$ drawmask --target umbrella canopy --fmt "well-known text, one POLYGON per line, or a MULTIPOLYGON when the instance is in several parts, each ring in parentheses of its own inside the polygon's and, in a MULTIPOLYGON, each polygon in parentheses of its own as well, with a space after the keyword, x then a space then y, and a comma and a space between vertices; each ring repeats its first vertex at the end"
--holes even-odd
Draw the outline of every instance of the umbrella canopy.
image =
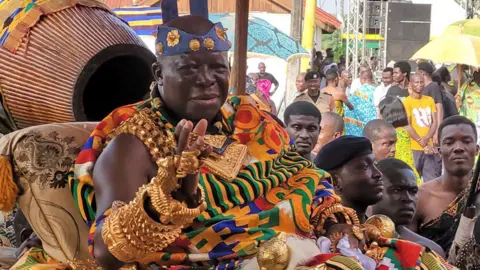
MULTIPOLYGON (((274 56, 286 60, 293 55, 301 53, 308 53, 301 45, 286 34, 269 23, 262 19, 254 17, 249 17, 248 24, 248 39, 247 48, 249 55, 274 56)), ((135 6, 131 6, 113 10, 119 17, 128 22, 137 34, 144 37, 144 40, 150 48, 154 48, 154 43, 150 44, 154 38, 147 39, 146 36, 155 36, 157 27, 162 24, 162 13, 160 8, 156 7, 135 6)), ((214 22, 221 22, 224 27, 228 29, 227 33, 231 42, 234 43, 235 37, 235 14, 224 13, 226 14, 210 14, 209 19, 214 22)), ((235 45, 232 43, 232 53, 235 45)))
POLYGON ((447 34, 438 37, 423 47, 415 53, 411 60, 424 59, 433 61, 437 63, 450 63, 470 65, 476 67, 480 67, 480 37, 470 35, 452 34, 447 34))
MULTIPOLYGON (((248 52, 266 55, 272 55, 280 58, 286 60, 291 56, 300 53, 308 53, 301 45, 289 36, 266 21, 259 18, 250 16, 248 23, 248 35, 247 48, 248 52)), ((225 28, 229 29, 227 32, 231 41, 235 41, 234 30, 235 15, 226 13, 227 14, 210 14, 209 19, 215 22, 221 22, 225 28)))
POLYGON ((450 24, 444 31, 443 34, 464 34, 478 36, 480 37, 480 19, 467 19, 450 24))

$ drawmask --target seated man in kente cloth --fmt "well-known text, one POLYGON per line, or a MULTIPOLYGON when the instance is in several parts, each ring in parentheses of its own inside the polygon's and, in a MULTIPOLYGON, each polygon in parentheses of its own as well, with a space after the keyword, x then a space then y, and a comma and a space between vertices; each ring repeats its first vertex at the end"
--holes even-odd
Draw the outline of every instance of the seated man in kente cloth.
MULTIPOLYGON (((227 98, 229 75, 227 52, 230 46, 223 27, 200 17, 184 16, 158 28, 157 43, 158 62, 152 66, 159 86, 152 91, 152 98, 144 102, 115 110, 97 126, 76 160, 69 177, 69 184, 84 220, 90 225, 90 247, 97 264, 106 269, 118 269, 123 266, 136 265, 155 265, 207 269, 294 269, 304 261, 320 254, 315 239, 321 236, 348 237, 351 247, 358 247, 363 238, 355 212, 341 205, 339 197, 334 194, 327 175, 290 149, 288 134, 271 115, 256 108, 245 95, 227 98)), ((379 238, 379 244, 394 255, 384 255, 400 269, 414 268, 429 269, 444 263, 416 244, 379 238), (405 244, 413 257, 403 252, 405 244)), ((358 269, 359 262, 337 254, 328 265, 335 265, 339 259, 358 269)), ((367 253, 379 260, 384 257, 375 255, 378 244, 369 243, 367 253)))

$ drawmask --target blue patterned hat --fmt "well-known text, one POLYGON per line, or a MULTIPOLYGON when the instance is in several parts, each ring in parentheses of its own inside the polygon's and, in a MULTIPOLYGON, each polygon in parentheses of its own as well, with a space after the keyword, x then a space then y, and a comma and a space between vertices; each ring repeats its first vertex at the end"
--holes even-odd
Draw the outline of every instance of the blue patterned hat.
POLYGON ((159 26, 156 41, 156 51, 158 56, 172 56, 197 51, 220 52, 228 51, 231 47, 231 43, 227 37, 227 29, 223 28, 222 23, 216 23, 208 33, 204 35, 195 35, 187 33, 179 29, 167 26, 159 26))

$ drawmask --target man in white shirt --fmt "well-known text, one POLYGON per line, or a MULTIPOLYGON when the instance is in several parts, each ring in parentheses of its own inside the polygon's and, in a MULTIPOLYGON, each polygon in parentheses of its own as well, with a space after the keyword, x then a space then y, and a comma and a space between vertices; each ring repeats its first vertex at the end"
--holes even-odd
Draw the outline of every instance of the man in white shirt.
POLYGON ((373 99, 375 107, 379 108, 378 107, 380 102, 386 95, 388 90, 393 82, 393 68, 388 67, 383 70, 382 75, 382 82, 376 89, 374 93, 373 99))
MULTIPOLYGON (((354 92, 356 90, 362 87, 362 84, 359 77, 354 80, 353 81, 349 90, 346 94, 348 96, 354 92)), ((368 65, 364 65, 360 67, 360 72, 357 74, 361 74, 365 71, 367 71, 371 70, 369 66, 368 65)))

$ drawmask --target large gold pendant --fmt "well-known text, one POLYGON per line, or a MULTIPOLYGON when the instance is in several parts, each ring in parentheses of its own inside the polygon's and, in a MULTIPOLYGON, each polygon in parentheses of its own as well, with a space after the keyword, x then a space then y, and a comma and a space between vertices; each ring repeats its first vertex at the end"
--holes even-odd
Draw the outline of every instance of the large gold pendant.
POLYGON ((214 174, 230 182, 233 181, 239 172, 247 156, 248 152, 247 146, 228 139, 228 137, 224 135, 208 135, 204 137, 206 143, 213 147, 213 151, 205 161, 204 166, 210 170, 214 174))

